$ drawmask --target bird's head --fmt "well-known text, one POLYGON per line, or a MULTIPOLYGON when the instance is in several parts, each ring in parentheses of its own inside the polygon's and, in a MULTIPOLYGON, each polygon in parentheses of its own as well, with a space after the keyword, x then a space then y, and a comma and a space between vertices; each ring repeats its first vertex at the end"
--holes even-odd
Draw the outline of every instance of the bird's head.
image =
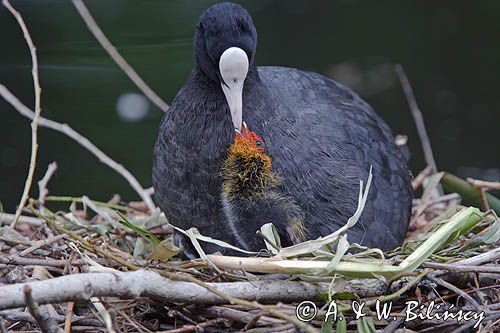
POLYGON ((271 170, 271 158, 266 153, 265 143, 259 135, 249 129, 243 121, 241 131, 236 131, 235 140, 228 150, 228 156, 223 165, 222 174, 224 181, 224 189, 227 195, 241 195, 249 197, 260 193, 266 190, 271 186, 275 185, 277 181, 271 170))
POLYGON ((251 17, 247 11, 240 5, 231 3, 220 3, 210 7, 202 14, 196 27, 194 42, 194 51, 197 64, 204 74, 221 86, 229 106, 233 123, 235 129, 241 130, 242 122, 242 98, 243 86, 249 70, 253 64, 257 41, 257 33, 251 17))
POLYGON ((264 156, 265 154, 265 143, 262 139, 258 134, 254 132, 249 130, 245 122, 243 122, 241 131, 237 130, 235 136, 235 141, 234 145, 244 147, 247 152, 255 152, 259 153, 264 156))

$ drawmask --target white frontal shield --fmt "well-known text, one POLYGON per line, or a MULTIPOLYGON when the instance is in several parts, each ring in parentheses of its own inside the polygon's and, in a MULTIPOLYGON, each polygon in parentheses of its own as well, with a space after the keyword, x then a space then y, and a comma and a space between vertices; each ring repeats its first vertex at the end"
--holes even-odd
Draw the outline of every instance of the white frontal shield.
POLYGON ((230 47, 224 51, 220 58, 219 64, 219 68, 222 79, 221 86, 226 98, 230 111, 233 124, 235 129, 241 130, 242 126, 242 95, 243 87, 248 71, 249 63, 247 55, 241 48, 235 47, 230 47))

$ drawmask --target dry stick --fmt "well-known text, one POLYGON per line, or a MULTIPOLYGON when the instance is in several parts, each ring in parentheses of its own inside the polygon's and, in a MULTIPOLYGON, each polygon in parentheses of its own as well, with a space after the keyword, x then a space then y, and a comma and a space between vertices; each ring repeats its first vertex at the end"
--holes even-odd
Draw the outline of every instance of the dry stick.
POLYGON ((82 0, 71 0, 89 29, 97 40, 115 62, 136 85, 155 105, 165 112, 169 108, 168 104, 163 101, 142 79, 132 67, 127 62, 115 48, 99 27, 82 0))
POLYGON ((411 85, 407 76, 403 68, 399 63, 395 67, 396 72, 399 78, 413 117, 417 127, 418 132, 421 142, 427 164, 432 168, 433 173, 437 173, 437 168, 430 143, 430 142, 425 126, 422 113, 419 108, 414 95, 411 85))
MULTIPOLYGON (((69 125, 56 122, 52 120, 40 117, 38 122, 40 126, 49 128, 64 134, 71 138, 94 155, 104 164, 108 166, 127 180, 129 184, 139 195, 151 211, 155 210, 156 207, 152 200, 151 195, 143 188, 135 177, 122 165, 114 161, 85 137, 71 128, 69 125)), ((0 84, 0 95, 22 115, 33 120, 35 113, 26 106, 2 84, 0 84)))
MULTIPOLYGON (((35 227, 43 225, 43 221, 37 218, 26 216, 21 215, 18 220, 18 222, 23 223, 29 224, 35 226, 35 227)), ((13 222, 11 221, 14 221, 15 214, 11 214, 2 212, 0 212, 0 226, 4 224, 9 224, 13 222)))
POLYGON ((39 82, 38 69, 38 61, 36 52, 36 48, 33 42, 29 32, 22 17, 19 12, 14 9, 8 0, 3 0, 2 2, 6 8, 10 11, 17 21, 22 31, 31 54, 32 64, 32 72, 35 97, 35 113, 31 125, 32 133, 31 154, 29 168, 24 188, 14 219, 11 224, 11 227, 14 228, 27 201, 33 178, 35 169, 38 149, 37 135, 38 123, 41 111, 41 90, 39 82))
POLYGON ((64 228, 58 224, 53 220, 43 215, 37 210, 33 207, 33 200, 31 200, 29 206, 32 212, 37 216, 42 219, 54 229, 61 233, 65 234, 69 236, 75 240, 81 243, 84 247, 93 252, 101 255, 116 262, 129 269, 135 270, 140 268, 113 254, 108 251, 101 248, 93 245, 75 232, 68 230, 64 228))
POLYGON ((426 167, 426 168, 422 170, 412 182, 412 185, 413 191, 416 191, 423 183, 432 173, 432 168, 429 166, 426 167))
MULTIPOLYGON (((4 318, 9 321, 20 321, 27 322, 32 324, 36 324, 36 322, 30 314, 22 311, 15 310, 11 311, 8 310, 4 311, 0 311, 0 318, 4 318)), ((73 324, 77 324, 89 326, 93 326, 102 327, 103 325, 99 320, 95 319, 90 319, 84 316, 73 316, 72 321, 73 324)), ((64 322, 66 316, 60 315, 52 315, 52 319, 59 323, 64 322)))
POLYGON ((441 286, 451 291, 467 300, 471 305, 475 307, 476 310, 481 310, 483 307, 475 300, 469 295, 459 288, 448 282, 436 277, 428 276, 427 278, 432 281, 441 286))
POLYGON ((431 262, 423 262, 422 266, 436 269, 440 269, 448 271, 464 273, 467 272, 483 273, 500 274, 500 266, 471 266, 451 264, 447 264, 431 262))
POLYGON ((25 284, 22 289, 24 294, 24 301, 30 313, 39 325, 40 329, 43 333, 55 332, 59 332, 63 330, 58 329, 57 324, 58 323, 51 319, 47 315, 42 314, 41 310, 38 304, 34 300, 32 294, 32 290, 29 284, 25 284))
MULTIPOLYGON (((326 286, 294 281, 260 280, 253 283, 243 282, 204 283, 203 287, 190 281, 179 281, 185 277, 170 273, 176 280, 166 278, 155 272, 147 270, 139 270, 131 272, 107 271, 96 273, 85 273, 65 275, 50 279, 33 282, 29 282, 34 300, 39 304, 60 303, 70 301, 87 301, 93 297, 117 297, 127 299, 136 299, 140 297, 149 297, 157 301, 166 302, 212 305, 228 303, 227 294, 234 298, 270 303, 283 302, 294 302, 304 300, 317 300, 319 295, 328 291, 326 286), (223 294, 215 294, 205 286, 212 289, 223 294)), ((27 284, 19 283, 17 284, 0 285, 0 310, 12 309, 24 306, 22 287, 27 284)), ((258 308, 264 305, 256 305, 250 301, 245 306, 253 308, 258 308)), ((263 310, 269 312, 267 308, 263 310)))
POLYGON ((73 318, 74 311, 74 307, 75 303, 71 301, 67 303, 66 317, 65 318, 64 329, 66 333, 71 333, 71 322, 73 318))
MULTIPOLYGON (((437 173, 437 168, 430 142, 426 129, 424 122, 423 115, 417 104, 411 85, 407 76, 403 68, 400 64, 395 65, 395 69, 400 81, 404 92, 412 115, 416 124, 419 136, 426 161, 427 165, 432 168, 432 173, 437 173)), ((440 186, 438 186, 439 195, 443 195, 442 190, 440 186)))
POLYGON ((165 333, 187 333, 199 331, 202 332, 204 331, 203 328, 213 326, 224 323, 224 319, 222 318, 216 318, 218 319, 214 319, 197 324, 187 325, 183 325, 182 327, 173 329, 166 330, 161 332, 165 333))
POLYGON ((486 189, 496 190, 500 190, 500 182, 493 182, 480 180, 472 178, 467 178, 467 182, 477 187, 488 188, 486 189))
POLYGON ((43 178, 38 182, 39 192, 39 196, 38 200, 41 212, 43 213, 44 211, 45 199, 48 193, 48 191, 47 187, 48 183, 57 169, 57 164, 54 160, 54 162, 50 163, 43 178))
POLYGON ((301 321, 297 318, 295 316, 291 316, 280 311, 275 306, 263 305, 255 301, 249 301, 240 299, 230 295, 216 288, 211 285, 186 274, 176 274, 164 271, 160 274, 167 276, 172 279, 172 278, 179 279, 179 276, 181 275, 183 280, 187 281, 192 282, 206 289, 216 295, 228 301, 232 304, 236 304, 245 306, 253 308, 257 308, 265 311, 279 318, 283 319, 301 329, 306 332, 311 333, 316 333, 319 331, 312 326, 306 323, 301 321))
POLYGON ((19 253, 19 257, 23 257, 27 255, 40 248, 53 243, 59 240, 67 237, 67 235, 63 234, 55 236, 49 238, 40 240, 32 243, 30 247, 26 249, 19 253))

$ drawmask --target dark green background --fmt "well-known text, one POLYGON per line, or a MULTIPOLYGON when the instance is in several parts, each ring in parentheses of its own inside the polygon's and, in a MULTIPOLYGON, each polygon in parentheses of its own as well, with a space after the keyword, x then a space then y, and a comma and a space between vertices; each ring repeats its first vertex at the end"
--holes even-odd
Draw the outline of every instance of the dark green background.
MULTIPOLYGON (((449 170, 464 176, 472 176, 495 180, 500 179, 500 161, 498 144, 500 117, 500 1, 395 1, 246 1, 241 3, 252 13, 259 35, 257 62, 262 65, 281 65, 316 71, 344 82, 360 93, 386 120, 395 132, 408 134, 413 155, 411 166, 414 174, 424 166, 418 137, 404 97, 392 70, 394 62, 403 64, 413 84, 417 98, 424 115, 439 169, 449 170)), ((136 175, 144 186, 150 186, 151 153, 162 112, 151 105, 147 118, 135 123, 122 122, 116 112, 116 100, 122 93, 138 91, 95 41, 69 1, 12 1, 25 18, 38 49, 42 90, 43 116, 68 123, 136 175)), ((215 1, 101 1, 85 1, 98 23, 122 54, 160 96, 170 102, 187 77, 193 63, 192 44, 193 27, 202 11, 215 1)), ((41 178, 48 163, 54 160, 59 163, 59 171, 50 184, 51 194, 79 195, 86 194, 105 201, 117 192, 129 201, 137 197, 124 180, 75 143, 61 134, 42 128, 39 133, 40 149, 35 180, 41 178)), ((27 172, 31 140, 29 123, 1 99, 0 104, 0 199, 7 211, 12 211, 19 199, 27 172)), ((33 98, 29 53, 19 28, 11 15, 0 4, 0 81, 32 108, 33 98)), ((38 195, 35 186, 31 194, 38 195)))

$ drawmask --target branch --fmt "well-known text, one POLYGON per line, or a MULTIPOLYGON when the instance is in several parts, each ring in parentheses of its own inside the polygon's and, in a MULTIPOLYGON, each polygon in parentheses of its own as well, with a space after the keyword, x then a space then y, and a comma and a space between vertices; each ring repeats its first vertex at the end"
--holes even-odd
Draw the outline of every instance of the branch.
POLYGON ((55 332, 64 332, 59 327, 58 329, 57 322, 50 317, 47 313, 42 310, 33 298, 32 294, 32 290, 29 284, 25 284, 22 289, 24 296, 24 301, 30 313, 33 317, 39 326, 41 331, 44 333, 55 332))
POLYGON ((39 198, 38 200, 41 212, 43 213, 44 211, 45 199, 48 193, 47 185, 53 175, 57 169, 57 162, 53 162, 49 164, 49 165, 43 178, 38 182, 39 192, 39 198))
POLYGON ((467 178, 467 182, 468 182, 473 185, 480 188, 485 188, 493 190, 500 190, 500 182, 493 182, 480 180, 472 178, 467 178))
MULTIPOLYGON (((14 311, 0 311, 0 317, 10 321, 20 321, 27 322, 32 324, 36 324, 36 322, 30 314, 22 311, 12 310, 14 311)), ((89 326, 93 326, 102 327, 103 325, 99 320, 95 319, 91 319, 84 316, 73 316, 71 320, 72 323, 76 323, 80 325, 89 326)), ((56 315, 52 314, 52 319, 56 321, 57 323, 61 323, 65 321, 65 316, 61 315, 56 315)))
MULTIPOLYGON (((437 168, 430 142, 426 129, 424 122, 423 115, 419 108, 414 95, 411 85, 407 76, 403 68, 400 64, 396 64, 395 69, 406 97, 412 115, 416 124, 419 136, 426 161, 426 164, 432 168, 432 173, 437 173, 437 168)), ((438 189, 441 195, 442 190, 438 189)))
POLYGON ((73 4, 79 13, 89 29, 97 40, 109 55, 115 62, 135 84, 149 99, 152 102, 159 108, 165 112, 169 108, 168 104, 163 101, 142 79, 137 73, 127 62, 115 48, 99 27, 82 0, 72 0, 73 4))
POLYGON ((10 11, 17 21, 23 33, 25 39, 30 51, 32 62, 32 71, 35 99, 35 111, 34 116, 32 119, 31 127, 32 131, 32 145, 30 161, 28 173, 25 183, 24 189, 17 209, 15 215, 14 219, 11 224, 11 227, 14 228, 18 220, 27 201, 35 170, 38 149, 37 134, 38 124, 41 111, 41 90, 39 82, 38 67, 38 61, 36 52, 36 48, 33 42, 29 32, 22 17, 19 12, 14 9, 8 0, 3 0, 2 2, 6 8, 10 11))
MULTIPOLYGON (((156 207, 151 198, 151 194, 143 188, 135 177, 125 168, 120 164, 114 161, 85 137, 71 128, 69 125, 60 123, 41 117, 40 117, 38 122, 40 126, 49 128, 64 134, 71 138, 94 155, 104 164, 108 166, 127 180, 130 185, 139 195, 151 211, 155 210, 156 207)), ((34 112, 26 106, 2 84, 0 84, 0 95, 22 115, 30 119, 34 119, 34 112)))
MULTIPOLYGON (((36 227, 43 225, 44 222, 40 219, 32 217, 26 216, 20 216, 18 220, 19 222, 23 223, 30 224, 36 227)), ((15 215, 16 214, 12 214, 1 212, 0 213, 0 226, 3 224, 10 224, 14 221, 15 215)))
POLYGON ((429 166, 426 167, 426 168, 422 170, 412 182, 412 185, 413 191, 416 191, 423 183, 432 173, 432 168, 429 166))
MULTIPOLYGON (((169 280, 152 271, 139 270, 134 272, 92 273, 87 273, 68 275, 42 281, 30 282, 29 285, 32 289, 33 300, 39 304, 56 303, 71 301, 86 301, 93 297, 117 297, 131 299, 146 296, 164 302, 199 304, 207 304, 211 305, 227 303, 226 300, 203 287, 191 282, 169 280)), ((267 303, 288 302, 317 299, 319 294, 327 292, 327 287, 310 283, 289 281, 263 280, 248 282, 207 283, 211 288, 236 298, 248 300, 254 300, 267 303)), ((23 287, 28 284, 14 284, 0 286, 0 310, 16 308, 24 306, 23 287)))

